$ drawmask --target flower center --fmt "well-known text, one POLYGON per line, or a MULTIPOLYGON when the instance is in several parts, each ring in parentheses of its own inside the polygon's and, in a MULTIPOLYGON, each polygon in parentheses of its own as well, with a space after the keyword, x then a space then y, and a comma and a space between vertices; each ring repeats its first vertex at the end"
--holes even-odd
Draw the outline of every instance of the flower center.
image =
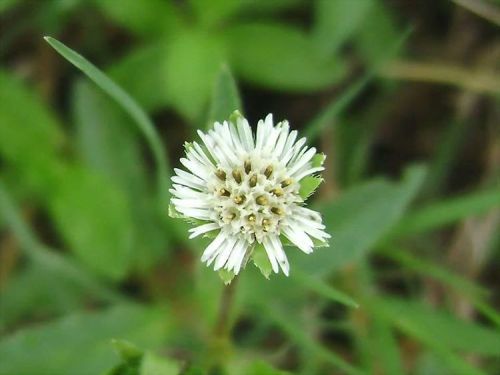
POLYGON ((260 241, 269 233, 279 234, 281 225, 284 219, 292 213, 294 206, 302 202, 299 192, 299 184, 291 179, 287 174, 286 167, 275 158, 267 158, 256 155, 249 154, 240 165, 236 165, 231 168, 218 166, 208 184, 208 188, 212 193, 212 204, 216 215, 215 220, 224 228, 234 234, 245 237, 249 242, 260 241))

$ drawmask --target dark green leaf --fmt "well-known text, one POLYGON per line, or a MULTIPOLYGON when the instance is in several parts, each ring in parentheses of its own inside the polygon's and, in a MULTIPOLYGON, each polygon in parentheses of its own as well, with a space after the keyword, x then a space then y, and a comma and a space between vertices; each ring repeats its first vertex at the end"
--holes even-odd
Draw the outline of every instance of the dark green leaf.
POLYGON ((341 78, 345 71, 343 63, 338 59, 325 62, 318 54, 313 43, 306 34, 295 28, 279 24, 267 23, 250 23, 241 24, 228 28, 225 35, 229 45, 231 66, 234 70, 246 80, 257 83, 266 87, 296 91, 308 91, 315 90, 330 86, 341 78))

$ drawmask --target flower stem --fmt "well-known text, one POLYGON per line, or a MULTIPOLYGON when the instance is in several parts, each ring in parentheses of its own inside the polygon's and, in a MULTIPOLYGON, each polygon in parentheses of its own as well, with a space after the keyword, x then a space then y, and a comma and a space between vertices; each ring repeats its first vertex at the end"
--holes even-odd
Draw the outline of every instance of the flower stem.
POLYGON ((238 278, 236 276, 232 281, 232 283, 224 287, 222 291, 217 318, 214 328, 212 341, 210 344, 209 350, 210 366, 214 369, 219 369, 223 367, 226 362, 231 350, 231 341, 230 337, 231 325, 231 312, 233 308, 235 297, 235 292, 238 278))
POLYGON ((224 340, 229 339, 230 329, 230 316, 235 297, 235 292, 238 280, 238 276, 236 276, 229 285, 225 286, 222 292, 216 324, 214 330, 214 335, 217 340, 223 339, 224 340))

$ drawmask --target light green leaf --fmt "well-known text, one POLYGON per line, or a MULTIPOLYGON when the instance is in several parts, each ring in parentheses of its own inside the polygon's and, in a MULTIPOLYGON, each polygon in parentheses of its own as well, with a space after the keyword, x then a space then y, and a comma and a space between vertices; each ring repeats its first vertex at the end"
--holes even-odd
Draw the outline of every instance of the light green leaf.
POLYGON ((150 112, 159 110, 170 104, 168 81, 166 81, 163 65, 167 57, 167 50, 166 46, 168 41, 163 39, 157 42, 149 43, 143 46, 139 46, 109 67, 106 71, 109 76, 123 87, 139 104, 145 110, 150 112))
POLYGON ((160 357, 149 352, 146 352, 142 360, 140 371, 139 375, 175 375, 179 374, 180 370, 180 365, 172 360, 164 357, 160 357))
POLYGON ((168 164, 164 154, 165 149, 159 136, 153 124, 146 114, 130 96, 120 87, 86 59, 57 40, 50 37, 45 37, 45 40, 60 54, 84 73, 119 104, 134 120, 139 129, 146 139, 152 152, 156 162, 158 181, 158 194, 165 205, 167 204, 169 195, 168 188, 170 184, 168 176, 168 164))
POLYGON ((137 343, 140 347, 151 348, 158 347, 163 340, 166 332, 165 321, 167 315, 165 311, 154 309, 149 309, 135 305, 124 305, 93 313, 77 313, 33 328, 25 329, 2 339, 0 343, 0 373, 5 374, 27 375, 38 374, 66 374, 79 375, 98 374, 110 368, 116 360, 112 351, 108 349, 111 338, 118 338, 127 340, 137 343), (29 360, 25 358, 28 352, 29 360))
POLYGON ((254 249, 252 253, 252 259, 255 265, 268 280, 272 272, 272 266, 270 262, 266 252, 262 244, 257 244, 254 249))
POLYGON ((338 81, 344 74, 345 68, 342 62, 338 59, 325 62, 318 54, 312 42, 306 34, 295 28, 275 23, 242 23, 227 28, 225 35, 229 48, 231 66, 237 74, 247 80, 269 88, 296 91, 310 91, 327 87, 338 81))
POLYGON ((362 257, 371 250, 374 246, 400 219, 418 190, 424 178, 424 168, 414 167, 406 171, 401 182, 392 182, 384 180, 377 180, 352 189, 345 193, 337 200, 321 206, 327 230, 333 237, 330 241, 331 247, 320 250, 309 256, 296 256, 295 262, 300 265, 301 269, 310 274, 321 276, 350 264, 362 257))
POLYGON ((131 216, 126 196, 109 181, 96 174, 92 174, 85 170, 76 168, 62 174, 58 184, 57 191, 49 205, 57 227, 70 248, 82 263, 94 271, 112 279, 120 279, 125 276, 130 266, 133 236, 134 234, 131 216))
POLYGON ((170 103, 184 116, 191 121, 199 120, 210 96, 214 80, 221 65, 225 58, 224 46, 219 38, 206 33, 194 31, 186 31, 177 36, 167 47, 167 57, 163 64, 163 74, 168 85, 170 103))
POLYGON ((235 275, 233 271, 228 270, 224 269, 222 269, 218 271, 218 274, 220 278, 224 283, 226 286, 230 284, 236 275, 235 275))
POLYGON ((305 200, 316 191, 316 190, 323 181, 323 178, 314 176, 307 176, 300 180, 300 184, 299 195, 305 200))
POLYGON ((221 122, 228 120, 231 114, 236 110, 243 111, 242 104, 236 83, 227 65, 222 65, 216 78, 212 98, 207 126, 211 128, 216 121, 221 122))
POLYGON ((316 153, 311 160, 311 163, 312 167, 319 167, 323 165, 326 158, 326 155, 322 153, 316 153))

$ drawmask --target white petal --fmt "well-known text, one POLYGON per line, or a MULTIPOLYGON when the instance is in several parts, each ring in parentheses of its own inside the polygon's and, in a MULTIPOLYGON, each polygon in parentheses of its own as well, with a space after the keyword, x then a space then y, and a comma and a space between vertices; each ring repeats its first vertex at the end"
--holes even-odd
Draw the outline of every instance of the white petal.
POLYGON ((213 205, 207 200, 198 199, 176 198, 172 198, 171 200, 173 204, 177 207, 196 208, 205 209, 210 207, 213 205))
MULTIPOLYGON (((219 248, 220 250, 220 245, 223 243, 226 238, 226 234, 222 231, 220 231, 216 238, 209 244, 202 255, 201 260, 202 262, 206 262, 213 258, 218 252, 219 248)), ((211 261, 207 264, 210 265, 211 261)))
POLYGON ((312 147, 295 161, 291 161, 289 167, 289 172, 288 170, 289 175, 293 175, 296 172, 302 167, 306 165, 312 158, 316 153, 316 148, 312 147))
POLYGON ((239 270, 240 270, 242 261, 247 249, 247 244, 246 240, 242 239, 236 243, 236 244, 225 267, 226 269, 231 270, 236 274, 238 274, 239 270))
POLYGON ((208 223, 206 224, 200 225, 200 226, 189 229, 189 231, 191 234, 188 239, 192 239, 200 235, 220 228, 218 224, 214 223, 208 223))
POLYGON ((305 232, 300 229, 293 226, 285 226, 282 230, 286 237, 301 250, 307 254, 311 253, 314 245, 311 239, 305 233, 305 232))
POLYGON ((296 172, 294 176, 294 174, 290 174, 291 177, 294 177, 295 180, 298 181, 307 176, 317 172, 325 170, 324 169, 324 167, 316 167, 307 169, 304 168, 296 172))
POLYGON ((282 269, 285 275, 288 276, 289 272, 290 266, 282 245, 278 237, 279 236, 270 236, 271 243, 273 244, 274 251, 276 258, 282 269))
POLYGON ((233 237, 231 237, 226 239, 226 240, 223 244, 215 262, 214 269, 216 271, 220 269, 225 265, 229 258, 232 252, 237 241, 237 238, 233 237))
POLYGON ((268 256, 268 258, 271 264, 272 268, 275 273, 279 273, 279 268, 277 260, 275 255, 274 248, 273 244, 272 243, 268 237, 265 237, 262 243, 268 256))
POLYGON ((237 125, 239 135, 242 143, 247 151, 249 151, 253 150, 254 146, 253 134, 247 120, 243 118, 238 118, 237 125))

